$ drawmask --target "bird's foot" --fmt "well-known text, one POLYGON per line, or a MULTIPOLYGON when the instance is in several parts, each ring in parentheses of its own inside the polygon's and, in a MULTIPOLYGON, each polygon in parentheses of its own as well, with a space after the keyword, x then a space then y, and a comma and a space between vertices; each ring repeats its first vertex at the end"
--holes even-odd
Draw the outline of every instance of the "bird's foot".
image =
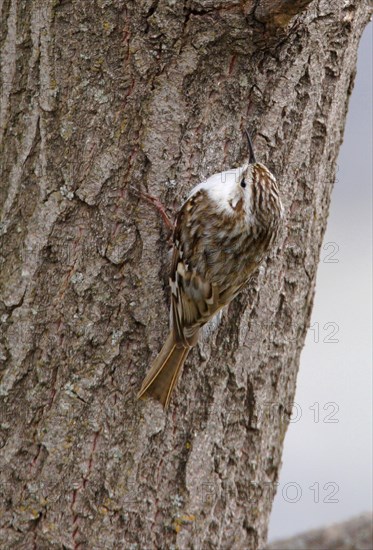
POLYGON ((154 206, 161 216, 163 221, 168 229, 173 233, 175 226, 175 224, 171 221, 166 212, 166 210, 163 204, 158 197, 151 195, 151 194, 140 191, 131 185, 130 188, 133 193, 140 198, 145 200, 154 206))

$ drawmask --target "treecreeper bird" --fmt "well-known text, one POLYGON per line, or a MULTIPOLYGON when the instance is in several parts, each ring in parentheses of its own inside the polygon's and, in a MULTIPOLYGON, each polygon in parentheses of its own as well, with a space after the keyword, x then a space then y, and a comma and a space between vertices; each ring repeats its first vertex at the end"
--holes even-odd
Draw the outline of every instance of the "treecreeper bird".
POLYGON ((166 409, 169 404, 172 392, 182 372, 182 368, 190 350, 197 342, 200 329, 237 296, 268 252, 276 237, 284 213, 275 178, 264 165, 256 161, 250 136, 246 130, 249 150, 249 160, 243 166, 213 175, 194 188, 178 212, 173 235, 173 255, 170 278, 171 295, 170 332, 159 354, 154 361, 142 384, 138 398, 149 396, 160 401, 166 409))

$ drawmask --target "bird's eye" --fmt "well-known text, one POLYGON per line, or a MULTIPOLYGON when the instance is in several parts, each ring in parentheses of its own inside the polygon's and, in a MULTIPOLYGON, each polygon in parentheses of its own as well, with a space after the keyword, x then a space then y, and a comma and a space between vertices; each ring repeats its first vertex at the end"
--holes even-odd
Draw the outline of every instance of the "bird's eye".
POLYGON ((246 187, 246 183, 245 179, 242 179, 241 184, 240 184, 242 188, 245 188, 246 187))

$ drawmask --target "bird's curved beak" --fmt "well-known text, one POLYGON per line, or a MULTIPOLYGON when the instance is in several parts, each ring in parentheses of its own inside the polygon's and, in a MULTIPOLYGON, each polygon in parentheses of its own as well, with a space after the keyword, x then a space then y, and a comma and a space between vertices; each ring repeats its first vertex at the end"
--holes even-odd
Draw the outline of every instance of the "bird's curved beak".
POLYGON ((247 129, 245 130, 248 141, 249 153, 249 163, 252 164, 256 163, 256 161, 253 146, 251 138, 249 133, 247 129))

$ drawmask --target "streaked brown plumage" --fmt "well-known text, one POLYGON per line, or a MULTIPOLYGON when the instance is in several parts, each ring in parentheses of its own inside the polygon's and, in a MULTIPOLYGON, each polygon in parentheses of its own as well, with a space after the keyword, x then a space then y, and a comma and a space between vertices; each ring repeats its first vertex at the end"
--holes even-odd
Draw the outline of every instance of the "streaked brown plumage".
POLYGON ((178 213, 173 237, 174 247, 170 278, 171 294, 171 328, 165 344, 152 365, 142 384, 138 397, 150 396, 157 399, 167 408, 173 390, 181 374, 182 368, 189 351, 197 342, 200 329, 238 294, 269 250, 276 236, 283 211, 275 179, 265 166, 255 161, 249 136, 250 160, 240 168, 216 174, 195 187, 178 213))

